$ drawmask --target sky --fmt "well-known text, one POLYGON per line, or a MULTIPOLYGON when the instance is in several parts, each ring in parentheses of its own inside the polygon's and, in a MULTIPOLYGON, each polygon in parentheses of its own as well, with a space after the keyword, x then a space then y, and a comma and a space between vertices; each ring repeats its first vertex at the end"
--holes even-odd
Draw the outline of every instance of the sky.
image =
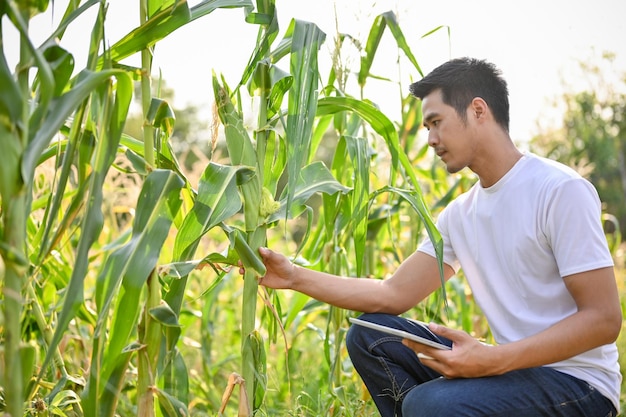
MULTIPOLYGON (((516 1, 494 0, 276 0, 281 38, 292 18, 309 21, 318 25, 328 36, 320 52, 320 68, 324 78, 330 67, 330 55, 337 32, 348 33, 364 42, 375 16, 390 10, 394 11, 405 37, 425 74, 450 58, 469 56, 491 61, 501 69, 509 85, 511 108, 511 137, 518 142, 525 142, 543 126, 558 125, 561 111, 551 105, 565 91, 587 89, 589 84, 580 75, 579 62, 603 62, 600 58, 603 52, 615 53, 615 60, 606 69, 607 79, 626 72, 626 0, 534 0, 516 1), (422 36, 440 25, 445 28, 427 36, 422 36)), ((156 45, 153 64, 154 74, 160 71, 168 86, 175 90, 174 106, 179 108, 192 104, 208 110, 212 101, 211 71, 224 75, 232 87, 237 83, 254 47, 258 27, 245 23, 242 9, 220 9, 174 32, 156 45)), ((399 71, 397 64, 398 52, 391 35, 387 31, 371 71, 377 75, 399 80, 403 88, 420 77, 401 54, 399 71)), ((137 25, 139 13, 128 5, 136 6, 139 2, 124 0, 110 0, 106 28, 108 41, 112 44, 137 25)), ((364 95, 378 104, 392 120, 399 120, 399 89, 397 83, 370 80, 364 95)), ((92 13, 87 13, 68 30, 61 44, 75 54, 77 69, 83 68, 86 58, 80 54, 88 49, 89 34, 96 8, 92 13)), ((31 36, 37 45, 55 27, 68 1, 55 0, 55 14, 48 13, 32 21, 31 36)), ((17 62, 17 36, 4 21, 4 44, 9 65, 17 62)), ((358 72, 358 51, 347 48, 343 55, 349 67, 358 72)), ((139 57, 135 56, 124 62, 139 66, 139 57)))

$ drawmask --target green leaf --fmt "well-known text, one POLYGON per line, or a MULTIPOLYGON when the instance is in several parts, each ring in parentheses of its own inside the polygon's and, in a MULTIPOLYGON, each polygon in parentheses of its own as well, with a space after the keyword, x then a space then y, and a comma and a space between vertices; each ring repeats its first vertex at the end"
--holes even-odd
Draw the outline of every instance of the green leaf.
POLYGON ((167 364, 163 373, 163 393, 168 395, 166 400, 164 397, 165 404, 162 403, 161 397, 159 397, 159 403, 162 413, 166 414, 164 408, 168 409, 170 414, 172 410, 169 405, 175 406, 179 413, 185 415, 186 406, 189 402, 188 398, 189 394, 189 373, 183 357, 178 350, 174 350, 171 360, 167 364))
POLYGON ((67 84, 71 77, 74 69, 74 59, 72 55, 60 46, 55 45, 45 49, 43 54, 45 58, 49 63, 55 80, 55 89, 53 93, 54 96, 60 96, 65 89, 67 84))
MULTIPOLYGON (((12 127, 5 124, 0 119, 0 143, 2 143, 2 151, 0 154, 0 195, 3 199, 3 204, 7 204, 10 198, 14 197, 19 193, 23 186, 22 178, 20 174, 20 159, 22 154, 21 141, 18 132, 14 130, 8 130, 12 127)), ((4 115, 0 113, 0 117, 4 118, 4 115)))
MULTIPOLYGON (((248 0, 206 0, 194 6, 190 11, 187 1, 179 1, 166 8, 156 7, 157 9, 144 24, 133 30, 113 45, 107 53, 110 53, 110 59, 116 63, 130 56, 155 44, 176 30, 194 20, 211 13, 219 8, 227 8, 252 7, 252 3, 248 0)), ((99 65, 100 68, 104 61, 104 56, 100 56, 99 65)))
POLYGON ((446 309, 448 306, 445 285, 445 281, 443 273, 443 240, 440 233, 436 228, 432 220, 421 196, 418 192, 411 190, 405 190, 388 186, 374 192, 374 197, 385 192, 389 192, 398 195, 408 202, 413 209, 420 217, 424 223, 428 234, 436 253, 439 266, 442 293, 446 309))
POLYGON ((383 17, 384 17, 396 41, 398 46, 406 55, 409 60, 420 75, 422 76, 424 75, 406 40, 402 31, 396 19, 395 14, 390 11, 383 13, 383 17))
POLYGON ((156 388, 156 394, 158 402, 160 409, 164 416, 169 417, 188 417, 189 415, 187 407, 184 403, 179 400, 165 391, 160 389, 156 388))
MULTIPOLYGON (((53 100, 50 107, 52 109, 46 117, 41 126, 36 130, 25 151, 22 167, 22 174, 28 185, 32 182, 35 168, 40 156, 68 118, 80 104, 86 98, 99 86, 108 81, 112 77, 116 77, 118 85, 117 90, 120 101, 129 103, 132 95, 132 85, 129 77, 125 72, 118 70, 111 70, 101 71, 96 73, 85 70, 79 74, 79 80, 75 86, 61 96, 53 100)), ((127 110, 121 116, 125 121, 127 110)))
POLYGON ((103 370, 98 377, 107 381, 108 376, 117 365, 116 358, 128 342, 129 337, 137 323, 139 313, 141 292, 150 274, 156 267, 164 241, 169 233, 172 222, 181 204, 180 191, 184 184, 181 178, 173 172, 164 170, 155 170, 145 180, 136 209, 136 216, 133 223, 131 240, 117 249, 109 256, 105 265, 97 280, 96 293, 99 316, 95 337, 101 337, 108 316, 107 312, 114 299, 121 281, 123 289, 115 307, 112 324, 109 330, 110 342, 104 357, 103 370))
MULTIPOLYGON (((229 155, 232 165, 244 165, 258 169, 259 163, 256 150, 248 133, 244 125, 242 116, 235 108, 230 97, 225 80, 223 80, 223 85, 220 85, 215 74, 213 77, 213 87, 218 109, 218 114, 224 127, 224 133, 229 155)), ((263 173, 258 171, 256 178, 241 185, 241 191, 243 198, 245 225, 246 231, 250 231, 256 229, 259 225, 259 207, 262 196, 262 178, 257 176, 263 173)))
POLYGON ((178 318, 172 309, 165 303, 151 309, 149 313, 152 318, 162 325, 168 327, 180 327, 180 324, 178 322, 178 318))
POLYGON ((251 55, 249 60, 246 66, 236 90, 241 86, 247 83, 250 78, 257 67, 257 64, 264 60, 268 57, 271 46, 275 39, 279 30, 277 17, 275 8, 274 1, 257 1, 258 12, 252 14, 253 7, 245 7, 246 18, 246 22, 260 25, 259 31, 255 48, 251 55))
POLYGON ((284 215, 288 216, 288 212, 302 168, 308 161, 311 145, 313 121, 317 105, 319 72, 318 67, 318 51, 325 39, 325 33, 312 23, 292 20, 288 31, 291 35, 291 48, 290 71, 294 78, 294 83, 289 92, 288 112, 286 129, 287 151, 288 190, 292 190, 287 194, 287 211, 284 215))
POLYGON ((205 0, 192 7, 191 12, 192 16, 192 20, 194 20, 211 13, 219 8, 243 8, 247 10, 253 9, 254 6, 251 0, 205 0))
POLYGON ((243 165, 256 167, 256 152, 253 143, 244 125, 242 116, 236 109, 230 97, 228 87, 225 82, 221 86, 216 76, 214 73, 213 78, 213 86, 216 103, 218 107, 218 114, 224 127, 224 132, 230 160, 233 165, 243 165))
POLYGON ((178 261, 191 259, 194 255, 198 242, 204 234, 217 225, 223 222, 238 212, 241 208, 242 204, 237 188, 238 182, 244 172, 255 173, 250 168, 239 166, 231 166, 221 165, 211 162, 206 168, 200 180, 198 192, 193 208, 184 219, 176 237, 173 258, 178 261))
MULTIPOLYGON (((88 203, 81 227, 81 235, 78 245, 76 259, 59 318, 43 364, 40 373, 44 372, 52 356, 70 322, 83 302, 84 281, 90 262, 89 251, 101 232, 103 221, 102 211, 103 187, 106 175, 115 155, 132 96, 132 85, 129 77, 122 73, 118 73, 118 83, 115 94, 105 99, 110 107, 110 111, 105 119, 101 121, 106 127, 98 141, 93 168, 93 172, 90 178, 88 203)), ((31 163, 36 162, 40 153, 37 146, 44 145, 45 136, 52 135, 48 132, 39 137, 39 143, 33 140, 34 145, 30 149, 31 163)), ((91 90, 83 85, 79 90, 74 89, 64 95, 61 99, 75 91, 76 98, 75 105, 81 102, 77 97, 88 94, 91 90)), ((112 73, 103 73, 104 77, 89 77, 97 87, 95 80, 107 81, 112 73)), ((68 109, 64 108, 58 111, 64 114, 68 109)), ((28 170, 34 170, 35 166, 22 169, 28 170)), ((72 100, 66 99, 68 105, 72 100)), ((58 121, 63 119, 58 115, 58 121)), ((31 181, 33 173, 30 173, 31 181)))
POLYGON ((153 16, 160 11, 168 8, 174 6, 176 2, 183 3, 179 0, 147 0, 147 17, 149 18, 153 16))
POLYGON ((248 89, 251 95, 258 93, 260 89, 265 89, 264 95, 268 97, 267 103, 268 111, 267 117, 270 118, 275 114, 281 112, 281 106, 284 96, 293 84, 293 76, 292 76, 266 60, 259 62, 248 84, 248 89))
MULTIPOLYGON (((318 161, 306 166, 302 169, 300 177, 293 193, 293 199, 290 204, 294 205, 301 204, 305 202, 316 193, 333 194, 339 192, 344 194, 348 193, 351 189, 343 185, 336 180, 323 162, 318 161)), ((268 224, 286 217, 289 191, 284 189, 280 200, 281 208, 268 219, 268 224)))
POLYGON ((350 197, 350 211, 354 226, 353 238, 355 247, 356 267, 356 272, 357 276, 361 276, 365 251, 365 246, 367 238, 369 198, 369 186, 370 160, 368 152, 369 148, 367 141, 363 138, 359 138, 348 136, 343 137, 347 144, 348 153, 351 159, 354 172, 354 187, 350 197))
POLYGON ((358 75, 358 84, 362 87, 365 85, 367 77, 369 77, 374 58, 386 27, 388 26, 394 37, 399 48, 403 51, 420 75, 423 76, 423 73, 408 44, 393 12, 389 11, 377 16, 373 23, 368 36, 364 53, 361 56, 361 66, 358 75))
POLYGON ((146 115, 146 121, 152 126, 165 132, 166 136, 170 137, 173 131, 176 119, 174 111, 166 100, 159 99, 153 97, 151 101, 149 109, 146 115))
MULTIPOLYGON (((24 49, 20 52, 22 57, 28 57, 29 54, 38 70, 38 77, 40 85, 39 91, 38 104, 30 117, 30 130, 35 130, 39 129, 40 121, 43 116, 48 110, 54 91, 56 91, 54 76, 50 67, 40 50, 35 48, 29 36, 27 22, 24 21, 24 16, 20 10, 19 5, 14 2, 8 2, 6 12, 20 34, 21 44, 24 49)), ((22 74, 17 77, 27 74, 28 68, 22 68, 22 74)), ((25 66, 24 62, 20 63, 25 66)))
POLYGON ((9 126, 18 126, 21 119, 24 99, 7 63, 2 42, 0 42, 0 85, 3 85, 0 89, 0 125, 10 132, 14 131, 16 127, 9 126))
MULTIPOLYGON (((400 145, 398 135, 392 122, 379 110, 368 102, 348 97, 326 97, 319 100, 317 115, 333 114, 342 111, 352 111, 358 114, 385 140, 392 156, 392 167, 397 170, 399 164, 403 169, 403 174, 409 178, 414 190, 409 192, 410 194, 403 193, 403 197, 409 201, 424 222, 428 234, 435 248, 440 268, 440 276, 443 283, 443 247, 440 242, 441 238, 430 213, 424 202, 419 182, 410 161, 400 145)), ((445 287, 443 291, 445 296, 445 287)))
POLYGON ((105 57, 116 63, 132 55, 153 45, 168 35, 191 21, 191 13, 186 1, 181 4, 173 5, 154 14, 147 21, 137 28, 133 30, 117 42, 104 55, 99 58, 99 69, 103 65, 105 57))

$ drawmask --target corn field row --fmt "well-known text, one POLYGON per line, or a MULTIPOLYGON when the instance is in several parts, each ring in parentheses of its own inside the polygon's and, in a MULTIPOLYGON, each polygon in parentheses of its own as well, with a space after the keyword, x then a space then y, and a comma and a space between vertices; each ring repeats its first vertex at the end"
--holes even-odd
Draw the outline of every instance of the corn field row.
MULTIPOLYGON (((347 94, 341 62, 336 62, 328 75, 319 73, 319 49, 329 39, 313 22, 293 20, 287 28, 278 28, 275 0, 204 0, 191 7, 183 0, 139 0, 128 4, 142 11, 136 28, 111 46, 105 36, 107 2, 103 0, 69 1, 60 23, 40 46, 29 38, 29 21, 49 8, 48 1, 1 0, 0 21, 20 31, 19 64, 10 69, 0 38, 0 273, 1 281, 0 410, 10 416, 54 416, 322 415, 367 415, 367 401, 342 348, 348 312, 324 306, 299 294, 278 294, 257 285, 265 270, 256 250, 264 245, 287 247, 296 262, 333 273, 383 277, 426 236, 441 241, 430 214, 472 183, 464 175, 448 179, 442 169, 432 163, 417 134, 421 121, 418 102, 403 94, 401 120, 392 122, 372 101, 347 94), (177 119, 170 103, 154 93, 152 49, 172 32, 197 19, 218 19, 223 8, 240 8, 243 16, 241 24, 258 26, 257 42, 237 85, 229 86, 223 74, 213 74, 213 90, 220 127, 216 141, 223 149, 203 165, 196 184, 181 167, 170 140, 177 119), (94 8, 97 12, 92 28, 86 67, 75 68, 74 57, 57 42, 80 15, 94 8), (124 129, 134 97, 142 103, 143 137, 130 137, 124 129), (253 123, 243 109, 248 98, 256 100, 253 123), (120 64, 126 57, 141 54, 141 67, 120 64), (247 268, 242 278, 236 270, 239 261, 247 268), (302 360, 313 351, 319 362, 302 360)), ((354 78, 363 91, 383 34, 391 36, 417 77, 422 71, 392 12, 374 17, 354 78)), ((441 293, 420 307, 421 317, 439 317, 444 311, 463 328, 477 330, 475 307, 459 282, 452 279, 441 293)), ((350 47, 351 36, 338 36, 339 47, 350 47)))

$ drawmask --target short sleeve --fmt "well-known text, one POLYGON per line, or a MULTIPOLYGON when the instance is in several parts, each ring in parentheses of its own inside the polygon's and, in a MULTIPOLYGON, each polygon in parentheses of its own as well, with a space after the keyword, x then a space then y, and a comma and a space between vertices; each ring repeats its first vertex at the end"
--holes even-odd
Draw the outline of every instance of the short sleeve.
POLYGON ((579 178, 565 181, 556 188, 552 198, 546 210, 546 237, 552 248, 561 277, 604 267, 613 266, 613 260, 609 250, 602 224, 600 199, 593 185, 585 179, 579 178))
MULTIPOLYGON (((452 203, 442 210, 437 219, 436 226, 442 237, 444 252, 444 263, 452 267, 456 274, 460 268, 460 264, 454 251, 450 244, 449 229, 449 224, 448 219, 449 213, 455 209, 455 202, 452 203)), ((429 237, 426 237, 419 246, 417 250, 428 254, 434 257, 436 257, 434 246, 429 237)))

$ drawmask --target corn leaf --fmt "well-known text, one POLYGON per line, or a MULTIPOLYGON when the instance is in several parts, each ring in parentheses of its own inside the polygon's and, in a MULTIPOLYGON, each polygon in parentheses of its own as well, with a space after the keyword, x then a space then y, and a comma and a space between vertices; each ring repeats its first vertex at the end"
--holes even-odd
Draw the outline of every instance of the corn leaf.
MULTIPOLYGON (((28 34, 28 27, 21 12, 19 11, 18 6, 15 2, 9 2, 6 4, 7 10, 7 14, 19 32, 22 43, 28 53, 32 57, 34 64, 38 69, 38 77, 40 85, 39 91, 38 104, 30 117, 29 123, 31 131, 35 131, 40 128, 41 120, 47 112, 54 93, 56 90, 55 86, 56 84, 52 70, 48 64, 41 51, 35 48, 28 34)), ((53 134, 57 131, 56 129, 53 134)))
POLYGON ((188 417, 189 415, 186 405, 178 399, 171 395, 167 392, 158 388, 154 391, 158 400, 159 406, 163 416, 168 417, 188 417))
POLYGON ((257 63, 256 69, 253 73, 248 84, 248 90, 251 95, 259 93, 261 89, 266 90, 262 93, 268 97, 267 104, 267 117, 270 118, 281 110, 281 105, 285 95, 293 83, 293 76, 292 76, 275 65, 271 64, 268 60, 264 60, 257 63))
POLYGON ((445 305, 447 309, 447 300, 443 270, 443 241, 440 233, 432 222, 429 215, 427 218, 423 213, 429 213, 420 194, 414 190, 406 190, 393 187, 384 187, 375 192, 373 198, 381 193, 388 192, 395 194, 407 201, 413 209, 420 217, 425 224, 426 230, 433 245, 436 253, 439 267, 442 293, 445 305))
POLYGON ((162 245, 169 232, 174 217, 180 207, 181 201, 179 193, 184 183, 178 175, 166 170, 155 170, 146 178, 136 210, 136 216, 134 220, 132 236, 129 242, 112 253, 98 281, 113 282, 121 277, 124 290, 124 296, 130 304, 120 302, 114 318, 114 324, 111 330, 111 349, 115 352, 121 351, 122 346, 126 343, 125 335, 133 321, 131 311, 134 306, 139 307, 139 299, 140 293, 152 270, 156 267, 162 245), (116 339, 118 333, 123 335, 116 339))
POLYGON ((364 258, 368 224, 369 192, 369 177, 370 167, 368 151, 368 142, 363 138, 359 138, 348 136, 343 137, 347 144, 348 153, 352 162, 354 177, 354 181, 353 190, 350 196, 350 212, 354 226, 353 227, 353 236, 355 251, 357 276, 361 276, 364 258))
MULTIPOLYGON (((34 133, 33 137, 24 153, 22 168, 22 174, 28 183, 32 182, 34 171, 40 156, 68 118, 84 99, 99 86, 106 82, 112 77, 116 77, 118 84, 117 89, 120 101, 125 100, 129 103, 132 95, 132 86, 130 86, 130 79, 125 72, 118 70, 107 70, 94 73, 86 70, 78 76, 79 81, 73 88, 61 96, 53 100, 50 106, 51 110, 41 125, 34 133)), ((125 119, 128 109, 118 116, 118 122, 125 119)), ((117 141, 113 144, 117 147, 117 141)))
POLYGON ((440 276, 442 280, 442 287, 445 295, 445 288, 443 284, 443 247, 439 243, 441 238, 430 213, 424 202, 419 183, 409 159, 400 146, 398 135, 392 122, 379 110, 368 102, 348 97, 326 97, 319 100, 318 105, 318 115, 334 114, 340 111, 353 111, 369 123, 374 130, 383 137, 390 151, 392 158, 392 165, 396 170, 399 164, 403 169, 404 175, 408 176, 412 185, 414 196, 404 193, 403 197, 410 202, 424 223, 428 234, 435 247, 440 267, 440 276))
POLYGON ((373 23, 368 36, 364 53, 361 56, 361 66, 358 75, 358 84, 362 87, 365 85, 367 77, 369 77, 374 58, 386 27, 388 26, 394 37, 399 48, 403 51, 420 75, 423 76, 423 73, 408 44, 393 12, 389 11, 377 16, 373 23))
POLYGON ((175 405, 175 409, 182 415, 187 416, 186 412, 187 408, 189 392, 189 373, 183 357, 178 350, 174 350, 171 355, 172 357, 163 372, 164 378, 163 390, 163 394, 167 395, 166 399, 159 396, 159 404, 161 411, 165 414, 165 408, 167 408, 171 414, 170 404, 175 405))
POLYGON ((173 257, 176 261, 188 260, 193 257, 198 243, 202 236, 215 226, 231 217, 241 209, 242 203, 236 188, 240 180, 242 171, 255 172, 249 168, 240 166, 230 166, 222 165, 211 162, 206 168, 199 182, 198 193, 192 209, 184 219, 176 236, 173 257))
POLYGON ((276 37, 279 30, 274 1, 257 1, 258 12, 251 12, 252 7, 245 7, 246 18, 246 22, 260 25, 255 48, 250 57, 249 61, 246 66, 236 90, 241 86, 247 83, 260 62, 266 59, 269 54, 270 48, 276 37))
POLYGON ((256 152, 251 139, 244 125, 242 116, 236 109, 231 100, 229 91, 226 84, 220 85, 218 80, 214 73, 213 78, 213 87, 216 101, 218 108, 218 114, 224 127, 229 156, 233 165, 244 165, 256 167, 256 152))
POLYGON ((9 126, 12 122, 17 123, 21 118, 24 99, 21 94, 18 86, 7 63, 2 42, 0 42, 0 85, 3 85, 0 89, 0 125, 9 126))
MULTIPOLYGON (((220 85, 215 74, 213 77, 213 87, 218 109, 218 115, 224 127, 224 134, 229 155, 232 165, 244 165, 258 169, 259 167, 259 162, 257 158, 257 152, 247 131, 244 125, 242 116, 235 108, 231 100, 227 85, 225 81, 220 85)), ((246 231, 255 230, 259 225, 259 206, 262 196, 262 178, 259 177, 262 173, 257 172, 257 178, 240 185, 243 198, 245 225, 246 231)))
MULTIPOLYGON (((102 82, 108 81, 111 74, 116 74, 118 82, 114 98, 106 100, 115 102, 106 104, 111 107, 110 112, 102 122, 108 124, 98 142, 93 164, 93 173, 90 179, 89 190, 90 197, 87 206, 81 229, 81 238, 78 244, 76 260, 65 296, 63 307, 58 319, 54 334, 49 346, 48 353, 41 368, 41 373, 45 370, 48 363, 70 322, 83 301, 83 293, 84 281, 89 265, 89 250, 99 235, 102 228, 103 218, 101 209, 103 197, 103 185, 109 168, 113 161, 130 104, 132 93, 132 85, 129 77, 124 73, 109 71, 88 76, 92 81, 87 85, 97 87, 96 79, 102 82)), ((66 97, 73 92, 72 99, 67 98, 62 106, 58 110, 63 114, 72 110, 65 107, 72 102, 77 105, 89 94, 89 90, 85 84, 81 84, 77 91, 74 89, 64 95, 66 97)), ((32 162, 38 160, 37 147, 30 147, 30 153, 32 162)), ((38 136, 42 145, 46 135, 53 136, 49 132, 38 136)), ((44 124, 48 124, 48 120, 53 119, 52 115, 44 124)), ((57 115, 56 120, 63 119, 57 115)), ((34 170, 34 166, 26 170, 34 170)))
POLYGON ((293 197, 290 203, 287 197, 290 193, 288 189, 284 189, 280 201, 280 206, 279 210, 268 218, 268 223, 279 220, 287 215, 287 204, 295 205, 304 203, 312 196, 316 193, 321 193, 330 195, 339 192, 343 194, 348 193, 351 189, 338 182, 333 176, 323 162, 318 161, 304 167, 301 172, 298 183, 295 186, 295 190, 291 194, 293 197))
POLYGON ((137 323, 141 304, 140 299, 142 289, 151 273, 155 269, 163 244, 169 232, 173 219, 181 204, 180 190, 184 184, 181 178, 173 172, 164 170, 155 170, 145 180, 138 202, 130 240, 111 254, 98 277, 96 290, 99 310, 99 319, 94 338, 100 338, 104 336, 103 332, 108 316, 107 312, 114 299, 121 281, 123 288, 117 300, 111 325, 109 329, 109 342, 102 365, 95 361, 91 364, 93 370, 103 367, 99 373, 90 373, 91 379, 96 378, 106 382, 118 365, 117 358, 128 342, 129 338, 137 323))
MULTIPOLYGON (((191 13, 186 2, 182 4, 173 5, 154 14, 143 24, 129 33, 111 47, 107 52, 108 56, 107 58, 114 62, 118 62, 125 58, 153 45, 177 29, 183 26, 191 21, 191 13)), ((99 67, 104 63, 104 56, 100 56, 99 67)))
POLYGON ((289 92, 288 112, 286 129, 287 149, 288 190, 292 190, 287 194, 287 216, 300 174, 303 166, 307 163, 311 146, 312 128, 317 105, 318 89, 318 51, 327 36, 314 24, 293 19, 288 30, 292 40, 291 48, 290 71, 294 78, 294 83, 289 92))
MULTIPOLYGON (((110 48, 110 59, 115 62, 119 62, 123 59, 155 44, 176 30, 194 20, 211 13, 219 8, 252 7, 252 3, 248 0, 207 0, 196 5, 190 10, 186 1, 179 1, 166 8, 159 7, 149 18, 145 23, 130 32, 110 48)), ((100 57, 100 66, 104 61, 104 57, 100 57)))
POLYGON ((219 8, 243 8, 247 11, 253 8, 254 6, 251 0, 204 0, 192 7, 191 11, 192 17, 192 21, 196 19, 211 13, 219 8))
POLYGON ((147 17, 150 18, 156 14, 160 11, 170 7, 175 6, 175 3, 179 3, 186 2, 186 0, 147 0, 147 17))
POLYGON ((57 45, 62 38, 67 27, 88 9, 94 5, 101 3, 101 0, 88 0, 79 5, 76 1, 70 1, 67 3, 67 7, 62 19, 58 26, 42 44, 40 49, 44 49, 51 45, 57 45))

